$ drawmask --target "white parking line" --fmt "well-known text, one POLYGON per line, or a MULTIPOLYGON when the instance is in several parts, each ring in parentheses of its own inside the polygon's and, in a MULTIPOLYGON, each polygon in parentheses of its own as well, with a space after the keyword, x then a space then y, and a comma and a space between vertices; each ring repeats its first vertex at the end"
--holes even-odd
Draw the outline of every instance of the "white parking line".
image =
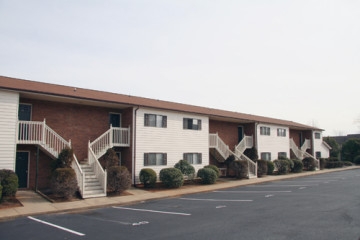
POLYGON ((266 187, 264 188, 269 187, 305 187, 318 186, 318 184, 315 184, 311 185, 258 185, 246 186, 249 187, 266 187))
POLYGON ((237 199, 233 200, 225 199, 205 199, 189 198, 178 198, 184 200, 199 201, 215 201, 230 202, 251 202, 254 200, 241 200, 237 199))
POLYGON ((273 193, 290 193, 293 191, 277 191, 266 190, 262 191, 215 191, 213 192, 220 193, 264 193, 268 192, 273 193))
POLYGON ((37 219, 30 216, 27 217, 32 220, 43 224, 48 225, 55 228, 65 231, 66 231, 79 236, 85 236, 85 234, 79 232, 66 228, 62 227, 58 225, 53 224, 48 222, 37 219))
POLYGON ((151 212, 154 213, 169 214, 178 215, 189 216, 192 214, 184 213, 175 212, 159 211, 155 210, 141 209, 129 208, 121 207, 117 207, 113 206, 113 208, 118 209, 128 210, 135 211, 151 212))

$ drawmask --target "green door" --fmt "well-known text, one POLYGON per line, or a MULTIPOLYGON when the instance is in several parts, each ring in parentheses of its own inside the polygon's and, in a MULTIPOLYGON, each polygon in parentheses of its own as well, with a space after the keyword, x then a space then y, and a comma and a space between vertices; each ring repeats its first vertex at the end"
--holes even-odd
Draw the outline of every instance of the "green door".
POLYGON ((16 164, 15 171, 18 176, 19 182, 19 188, 27 188, 28 186, 28 166, 29 156, 29 152, 17 152, 16 155, 16 164))

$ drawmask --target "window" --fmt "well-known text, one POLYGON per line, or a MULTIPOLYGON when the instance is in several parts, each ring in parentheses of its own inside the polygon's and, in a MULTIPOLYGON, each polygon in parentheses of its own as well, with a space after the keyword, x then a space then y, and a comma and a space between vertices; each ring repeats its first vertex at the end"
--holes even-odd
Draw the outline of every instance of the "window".
POLYGON ((270 161, 271 159, 271 153, 269 152, 262 152, 261 155, 261 160, 266 160, 270 161))
POLYGON ((321 137, 321 133, 317 132, 315 132, 315 139, 320 139, 321 137))
POLYGON ((316 157, 317 159, 321 158, 321 152, 319 151, 316 152, 316 157))
POLYGON ((287 158, 287 153, 285 152, 278 152, 278 159, 283 159, 287 158))
POLYGON ((202 130, 201 129, 201 121, 200 119, 184 118, 183 121, 183 129, 202 130))
POLYGON ((278 128, 277 131, 277 136, 286 137, 286 129, 280 128, 278 128))
POLYGON ((144 125, 147 126, 155 127, 166 128, 167 126, 167 116, 151 114, 145 114, 144 119, 144 125))
POLYGON ((167 154, 165 153, 144 153, 144 166, 154 166, 167 165, 167 154))
POLYGON ((270 127, 260 127, 260 135, 270 135, 270 127))
POLYGON ((202 164, 202 153, 184 153, 183 158, 185 159, 183 160, 187 160, 190 164, 202 164))

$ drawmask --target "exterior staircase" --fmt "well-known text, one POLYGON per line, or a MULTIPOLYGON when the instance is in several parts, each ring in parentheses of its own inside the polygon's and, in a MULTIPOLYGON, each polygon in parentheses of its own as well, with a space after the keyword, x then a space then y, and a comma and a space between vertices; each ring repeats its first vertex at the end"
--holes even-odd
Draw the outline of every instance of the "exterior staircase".
POLYGON ((290 142, 290 148, 296 157, 297 158, 301 160, 307 157, 309 157, 315 160, 316 167, 316 171, 320 169, 320 163, 318 159, 317 159, 312 155, 310 153, 306 152, 306 150, 311 148, 311 144, 309 139, 305 139, 305 140, 301 148, 298 148, 294 140, 291 137, 290 142))
POLYGON ((104 190, 101 185, 101 183, 96 176, 96 175, 92 167, 92 166, 87 163, 81 163, 80 166, 84 174, 84 185, 83 198, 95 197, 99 197, 104 196, 104 190))
POLYGON ((235 152, 231 151, 228 145, 225 144, 223 140, 219 137, 217 133, 215 134, 210 134, 209 137, 209 142, 210 152, 218 162, 223 162, 231 155, 233 155, 236 159, 240 160, 244 160, 248 162, 248 178, 257 178, 257 163, 254 162, 243 153, 247 148, 251 148, 253 145, 253 141, 252 136, 244 136, 243 140, 236 146, 235 147, 235 152))
MULTIPOLYGON (((106 170, 103 169, 98 160, 109 148, 116 146, 126 147, 130 146, 130 128, 114 128, 110 126, 110 129, 103 134, 93 142, 88 144, 88 159, 80 164, 75 155, 73 155, 74 159, 71 166, 75 171, 80 194, 84 198, 88 198, 106 196, 107 177, 106 170)), ((18 133, 17 144, 31 144, 39 146, 53 158, 56 159, 62 150, 67 147, 71 148, 71 140, 67 141, 63 138, 47 125, 45 119, 43 122, 33 121, 18 121, 18 133)))

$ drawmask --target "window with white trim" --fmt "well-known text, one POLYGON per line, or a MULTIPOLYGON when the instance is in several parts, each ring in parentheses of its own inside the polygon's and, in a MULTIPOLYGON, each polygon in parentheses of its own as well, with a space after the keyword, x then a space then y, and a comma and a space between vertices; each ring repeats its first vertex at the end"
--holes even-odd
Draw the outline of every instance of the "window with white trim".
POLYGON ((260 135, 266 135, 270 136, 270 127, 260 127, 260 135))
POLYGON ((202 164, 202 153, 184 153, 183 155, 183 159, 188 161, 191 164, 202 164))
POLYGON ((277 131, 277 136, 284 137, 286 137, 286 129, 282 128, 278 128, 277 131))
POLYGON ((315 139, 320 139, 321 137, 321 133, 317 132, 315 132, 315 139))
POLYGON ((317 159, 321 158, 321 152, 319 151, 316 152, 316 157, 317 159))
POLYGON ((167 116, 162 115, 150 114, 145 114, 144 117, 144 126, 157 127, 162 128, 166 128, 167 126, 167 116))
POLYGON ((167 154, 165 153, 144 153, 144 166, 160 166, 167 165, 167 154))
POLYGON ((265 160, 270 161, 271 159, 271 153, 269 152, 262 152, 261 155, 261 160, 265 160))
POLYGON ((202 130, 201 129, 201 119, 185 118, 183 118, 183 129, 202 130))

